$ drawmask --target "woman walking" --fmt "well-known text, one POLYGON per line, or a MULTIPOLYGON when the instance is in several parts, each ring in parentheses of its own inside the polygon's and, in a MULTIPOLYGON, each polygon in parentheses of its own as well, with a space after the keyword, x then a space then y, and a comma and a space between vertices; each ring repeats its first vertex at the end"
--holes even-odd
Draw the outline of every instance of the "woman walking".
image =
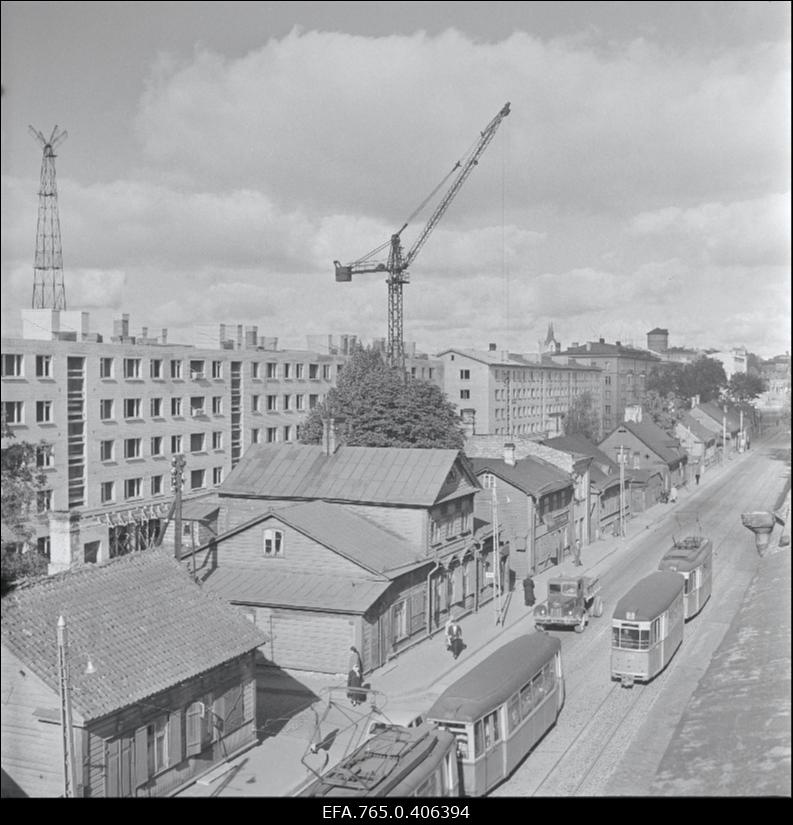
POLYGON ((347 695, 353 707, 357 706, 363 702, 363 696, 360 690, 354 688, 360 688, 362 684, 363 670, 362 660, 359 652, 355 646, 351 646, 348 670, 348 677, 347 684, 348 688, 347 695))

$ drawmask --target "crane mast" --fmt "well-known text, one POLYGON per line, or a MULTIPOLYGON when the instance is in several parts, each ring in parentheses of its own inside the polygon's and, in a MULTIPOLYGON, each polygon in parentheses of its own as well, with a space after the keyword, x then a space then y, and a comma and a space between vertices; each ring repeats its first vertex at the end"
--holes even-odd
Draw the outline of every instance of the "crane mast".
POLYGON ((407 221, 387 242, 361 258, 346 265, 334 260, 336 282, 350 282, 353 274, 387 273, 386 282, 388 286, 388 319, 387 360, 390 366, 404 369, 403 308, 403 285, 409 282, 408 268, 412 263, 477 163, 479 158, 492 140, 501 122, 510 112, 510 103, 507 102, 481 133, 475 147, 466 159, 457 163, 447 178, 457 171, 457 175, 406 255, 403 251, 401 235, 408 225, 407 221), (387 262, 377 262, 372 259, 386 248, 390 247, 387 262))

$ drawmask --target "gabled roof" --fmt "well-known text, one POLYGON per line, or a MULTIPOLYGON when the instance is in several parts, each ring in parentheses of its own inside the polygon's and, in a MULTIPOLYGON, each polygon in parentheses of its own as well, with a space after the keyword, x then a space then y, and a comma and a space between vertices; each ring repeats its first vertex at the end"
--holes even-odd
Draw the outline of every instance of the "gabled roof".
MULTIPOLYGON (((428 507, 435 503, 451 470, 461 453, 453 449, 381 448, 342 446, 332 455, 325 455, 321 446, 285 443, 251 446, 218 490, 221 496, 229 495, 268 498, 340 501, 376 504, 428 507)), ((464 476, 462 484, 473 492, 478 488, 473 480, 464 476)))
POLYGON ((671 467, 677 465, 686 455, 678 439, 671 436, 651 421, 636 422, 630 421, 619 425, 614 432, 624 428, 630 432, 660 458, 671 467))
MULTIPOLYGON (((716 423, 722 427, 724 416, 724 411, 723 407, 713 402, 702 402, 697 407, 706 414, 716 423)), ((726 417, 728 430, 732 432, 738 431, 740 427, 739 415, 728 404, 726 417)))
POLYGON ((57 622, 62 615, 67 624, 73 708, 86 722, 135 703, 247 653, 267 641, 266 636, 232 608, 197 585, 182 566, 160 548, 127 555, 100 565, 90 565, 52 576, 28 586, 15 589, 2 600, 2 642, 57 694, 58 690, 57 622), (84 674, 89 657, 96 672, 84 674))
POLYGON ((356 513, 352 512, 344 505, 317 500, 262 510, 260 514, 213 539, 212 543, 217 545, 239 533, 270 520, 275 520, 290 526, 371 573, 377 574, 392 578, 408 569, 426 561, 420 550, 403 537, 356 513))
POLYGON ((590 342, 586 344, 568 348, 559 354, 577 357, 580 356, 596 356, 625 357, 640 360, 658 362, 662 360, 659 356, 650 351, 620 344, 603 342, 590 342))
POLYGON ((472 459, 472 464, 477 475, 489 472, 530 495, 537 498, 552 492, 574 486, 571 476, 546 462, 534 457, 527 457, 516 460, 514 465, 507 464, 503 459, 483 458, 472 459))
POLYGON ((358 614, 364 614, 391 585, 391 581, 358 579, 315 574, 284 573, 272 570, 238 566, 221 566, 210 573, 204 583, 204 587, 223 600, 240 604, 358 614))
POLYGON ((586 370, 597 370, 598 368, 583 363, 565 364, 547 361, 542 354, 536 356, 529 354, 493 351, 482 351, 459 348, 449 348, 437 353, 436 358, 442 358, 445 354, 452 353, 457 354, 492 367, 526 367, 536 369, 573 370, 577 371, 586 370))
POLYGON ((697 440, 707 443, 716 439, 715 433, 706 427, 689 413, 686 413, 683 417, 679 424, 689 431, 697 440))
POLYGON ((580 434, 572 434, 544 440, 542 444, 555 449, 567 451, 575 455, 582 455, 592 459, 590 466, 590 484, 601 492, 615 484, 619 484, 619 465, 584 436, 580 434))

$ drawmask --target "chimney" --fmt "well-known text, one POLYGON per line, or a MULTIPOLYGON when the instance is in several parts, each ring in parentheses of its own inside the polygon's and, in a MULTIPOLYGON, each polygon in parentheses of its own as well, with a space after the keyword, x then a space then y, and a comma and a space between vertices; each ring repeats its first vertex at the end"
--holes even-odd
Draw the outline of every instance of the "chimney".
POLYGON ((616 346, 621 346, 621 341, 617 340, 616 342, 616 346))
POLYGON ((148 338, 148 327, 142 327, 141 330, 141 336, 144 340, 148 338))
POLYGON ((161 340, 162 344, 166 344, 167 342, 168 332, 167 328, 162 328, 161 331, 161 340))
POLYGON ((515 456, 515 444, 510 442, 504 444, 503 453, 503 459, 506 464, 510 466, 515 466, 516 461, 515 456))
POLYGON ((345 419, 342 417, 330 417, 323 420, 323 428, 322 453, 327 456, 332 456, 337 450, 340 445, 339 431, 338 427, 344 423, 345 419))
POLYGON ((556 353, 560 353, 561 351, 561 344, 558 342, 556 342, 555 347, 555 351, 556 353))
POLYGON ((497 348, 497 347, 496 343, 489 343, 489 351, 491 352, 495 352, 497 348))
POLYGON ((570 344, 571 348, 576 348, 579 346, 579 342, 575 341, 570 344))
POLYGON ((605 342, 605 339, 602 337, 599 338, 599 343, 602 344, 606 343, 605 342))
POLYGON ((466 408, 461 410, 460 412, 462 423, 463 434, 466 439, 472 437, 475 433, 475 416, 476 412, 475 409, 466 408))

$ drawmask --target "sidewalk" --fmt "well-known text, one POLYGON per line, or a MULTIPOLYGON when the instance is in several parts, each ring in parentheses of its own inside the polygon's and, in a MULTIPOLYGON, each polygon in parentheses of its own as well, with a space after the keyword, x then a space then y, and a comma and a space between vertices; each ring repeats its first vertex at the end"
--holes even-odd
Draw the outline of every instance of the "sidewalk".
MULTIPOLYGON (((314 777, 310 767, 319 773, 359 745, 373 718, 388 718, 389 710, 409 708, 424 711, 449 684, 504 643, 521 634, 534 632, 532 610, 524 605, 519 581, 515 590, 506 596, 504 622, 496 625, 495 605, 491 602, 460 620, 466 647, 461 659, 454 661, 446 650, 442 630, 411 648, 367 677, 374 693, 369 700, 383 711, 379 716, 372 715, 368 704, 354 710, 346 700, 346 683, 337 676, 265 668, 258 673, 259 699, 276 727, 279 720, 267 712, 281 703, 304 703, 304 709, 289 718, 277 733, 177 794, 181 796, 289 796, 314 777), (330 744, 313 755, 309 750, 310 744, 321 739, 330 744), (295 690, 295 681, 306 687, 302 696, 295 690), (313 695, 320 697, 309 708, 313 695)), ((746 452, 707 472, 697 487, 682 488, 677 504, 658 504, 627 522, 627 537, 602 539, 582 549, 583 574, 603 575, 623 553, 628 552, 635 540, 653 525, 682 507, 744 457, 746 452)), ((576 571, 570 559, 534 576, 536 602, 546 599, 548 580, 561 571, 576 571)))

